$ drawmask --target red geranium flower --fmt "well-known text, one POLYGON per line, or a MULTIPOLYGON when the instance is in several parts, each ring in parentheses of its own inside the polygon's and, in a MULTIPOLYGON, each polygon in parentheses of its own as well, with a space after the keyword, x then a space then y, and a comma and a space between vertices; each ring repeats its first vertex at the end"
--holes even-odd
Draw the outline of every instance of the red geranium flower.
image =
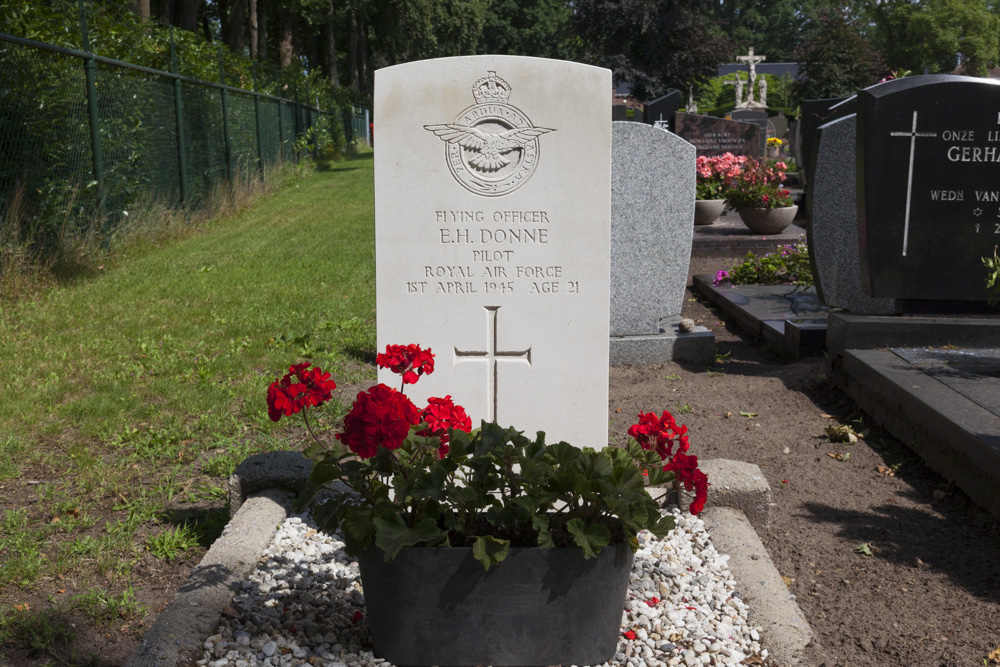
POLYGON ((378 384, 367 391, 359 393, 350 412, 344 419, 344 432, 336 434, 337 438, 362 458, 369 458, 374 456, 380 446, 389 449, 399 448, 409 432, 409 426, 419 423, 420 413, 410 400, 403 394, 383 384, 378 384))
POLYGON ((428 428, 421 432, 421 436, 432 436, 440 439, 439 458, 444 458, 448 451, 449 429, 454 429, 471 432, 471 420, 462 406, 454 404, 450 395, 443 398, 432 397, 428 399, 428 406, 421 412, 420 420, 428 424, 428 428))
POLYGON ((638 413, 639 422, 630 427, 628 434, 636 440, 644 449, 657 451, 663 461, 671 456, 676 442, 679 452, 688 452, 689 446, 686 425, 678 425, 673 417, 668 411, 664 411, 658 419, 654 413, 638 413))
POLYGON ((406 346, 400 345, 387 345, 385 353, 378 354, 376 360, 379 367, 389 369, 393 372, 402 376, 404 384, 415 384, 421 375, 433 373, 434 367, 434 356, 429 348, 424 351, 419 345, 411 344, 406 346))
POLYGON ((269 416, 272 421, 277 421, 283 416, 289 416, 309 407, 317 407, 330 399, 336 386, 329 373, 324 373, 318 366, 309 370, 311 365, 307 362, 290 366, 289 371, 279 380, 275 380, 270 386, 267 393, 267 401, 269 416), (292 382, 293 376, 299 382, 292 382))
POLYGON ((664 467, 664 471, 673 471, 676 482, 683 485, 686 490, 695 492, 695 498, 689 507, 690 513, 695 515, 700 513, 703 509, 707 498, 707 490, 709 485, 707 475, 697 468, 697 457, 687 455, 682 452, 678 451, 671 460, 664 467))

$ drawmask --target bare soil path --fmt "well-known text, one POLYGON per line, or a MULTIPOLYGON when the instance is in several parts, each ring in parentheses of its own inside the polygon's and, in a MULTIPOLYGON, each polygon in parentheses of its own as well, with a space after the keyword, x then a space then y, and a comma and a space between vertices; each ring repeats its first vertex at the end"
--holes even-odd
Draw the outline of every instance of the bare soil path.
MULTIPOLYGON (((719 361, 710 369, 674 363, 611 369, 610 432, 622 438, 638 412, 669 410, 690 428, 692 451, 700 457, 743 460, 758 464, 771 484, 776 504, 772 529, 760 537, 813 628, 822 647, 816 664, 862 666, 1000 665, 1000 527, 960 491, 925 466, 909 449, 869 421, 854 403, 826 382, 826 361, 821 357, 788 364, 711 311, 689 288, 683 313, 715 331, 719 361), (853 445, 832 443, 825 427, 846 423, 866 436, 853 445)), ((732 265, 731 259, 692 258, 691 274, 713 274, 732 265)))

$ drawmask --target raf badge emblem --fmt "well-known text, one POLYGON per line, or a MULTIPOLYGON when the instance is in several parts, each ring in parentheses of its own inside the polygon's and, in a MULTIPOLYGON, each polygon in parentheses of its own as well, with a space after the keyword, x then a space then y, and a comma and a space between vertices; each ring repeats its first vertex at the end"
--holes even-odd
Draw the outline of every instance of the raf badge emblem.
POLYGON ((517 190, 530 178, 536 167, 539 154, 538 137, 554 129, 534 127, 525 114, 507 102, 512 88, 492 70, 487 76, 477 81, 472 89, 476 103, 459 113, 454 123, 427 125, 423 126, 445 142, 447 163, 455 179, 470 192, 485 196, 501 196, 517 190))

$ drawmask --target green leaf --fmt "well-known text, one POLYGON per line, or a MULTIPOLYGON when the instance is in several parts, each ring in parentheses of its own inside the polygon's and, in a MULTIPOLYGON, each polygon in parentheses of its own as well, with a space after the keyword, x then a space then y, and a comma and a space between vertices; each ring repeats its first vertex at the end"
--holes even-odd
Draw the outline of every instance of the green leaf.
POLYGON ((659 519, 652 523, 652 525, 647 525, 647 529, 654 535, 659 538, 662 538, 669 534, 676 526, 676 521, 673 515, 668 514, 666 515, 661 515, 659 519))
POLYGON ((567 522, 567 529, 573 536, 575 543, 583 549, 584 555, 587 559, 594 557, 600 553, 601 548, 609 544, 611 536, 610 529, 602 523, 596 523, 585 524, 581 518, 574 518, 567 522))
POLYGON ((532 516, 532 525, 537 533, 538 547, 551 548, 555 546, 549 527, 549 516, 546 514, 532 516))
POLYGON ((862 543, 855 548, 856 552, 863 555, 870 556, 872 555, 872 551, 869 543, 862 543))
MULTIPOLYGON (((344 536, 345 549, 348 554, 355 556, 359 554, 371 544, 376 530, 373 520, 374 514, 374 508, 368 507, 351 506, 342 508, 339 512, 340 526, 344 536)), ((322 528, 321 515, 318 511, 315 518, 322 528)))
POLYGON ((474 557, 483 564, 484 570, 488 570, 492 565, 498 564, 506 558, 509 552, 509 540, 499 540, 491 536, 477 536, 472 548, 474 557))
POLYGON ((376 516, 373 521, 375 528, 375 544, 385 552, 385 558, 387 562, 392 560, 403 547, 439 540, 442 532, 434 519, 426 518, 420 521, 413 527, 408 527, 401 517, 390 508, 376 516))

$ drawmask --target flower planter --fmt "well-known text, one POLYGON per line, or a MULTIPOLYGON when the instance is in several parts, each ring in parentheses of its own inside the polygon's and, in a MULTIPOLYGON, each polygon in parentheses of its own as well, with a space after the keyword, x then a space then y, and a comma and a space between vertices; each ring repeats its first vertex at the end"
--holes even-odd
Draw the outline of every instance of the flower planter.
POLYGON ((696 226, 712 224, 722 213, 725 207, 726 199, 715 199, 713 200, 695 200, 695 206, 694 223, 696 226))
POLYGON ((382 551, 371 546, 359 558, 369 628, 375 655, 401 666, 438 665, 442 667, 475 665, 510 666, 578 665, 599 664, 614 657, 634 554, 625 543, 603 549, 599 556, 586 561, 580 548, 511 548, 508 558, 487 571, 473 556, 471 548, 405 547, 392 562, 386 563, 382 551))
POLYGON ((755 234, 766 235, 779 234, 791 224, 796 214, 798 206, 790 206, 771 209, 755 208, 742 208, 738 211, 741 219, 748 228, 755 234))

